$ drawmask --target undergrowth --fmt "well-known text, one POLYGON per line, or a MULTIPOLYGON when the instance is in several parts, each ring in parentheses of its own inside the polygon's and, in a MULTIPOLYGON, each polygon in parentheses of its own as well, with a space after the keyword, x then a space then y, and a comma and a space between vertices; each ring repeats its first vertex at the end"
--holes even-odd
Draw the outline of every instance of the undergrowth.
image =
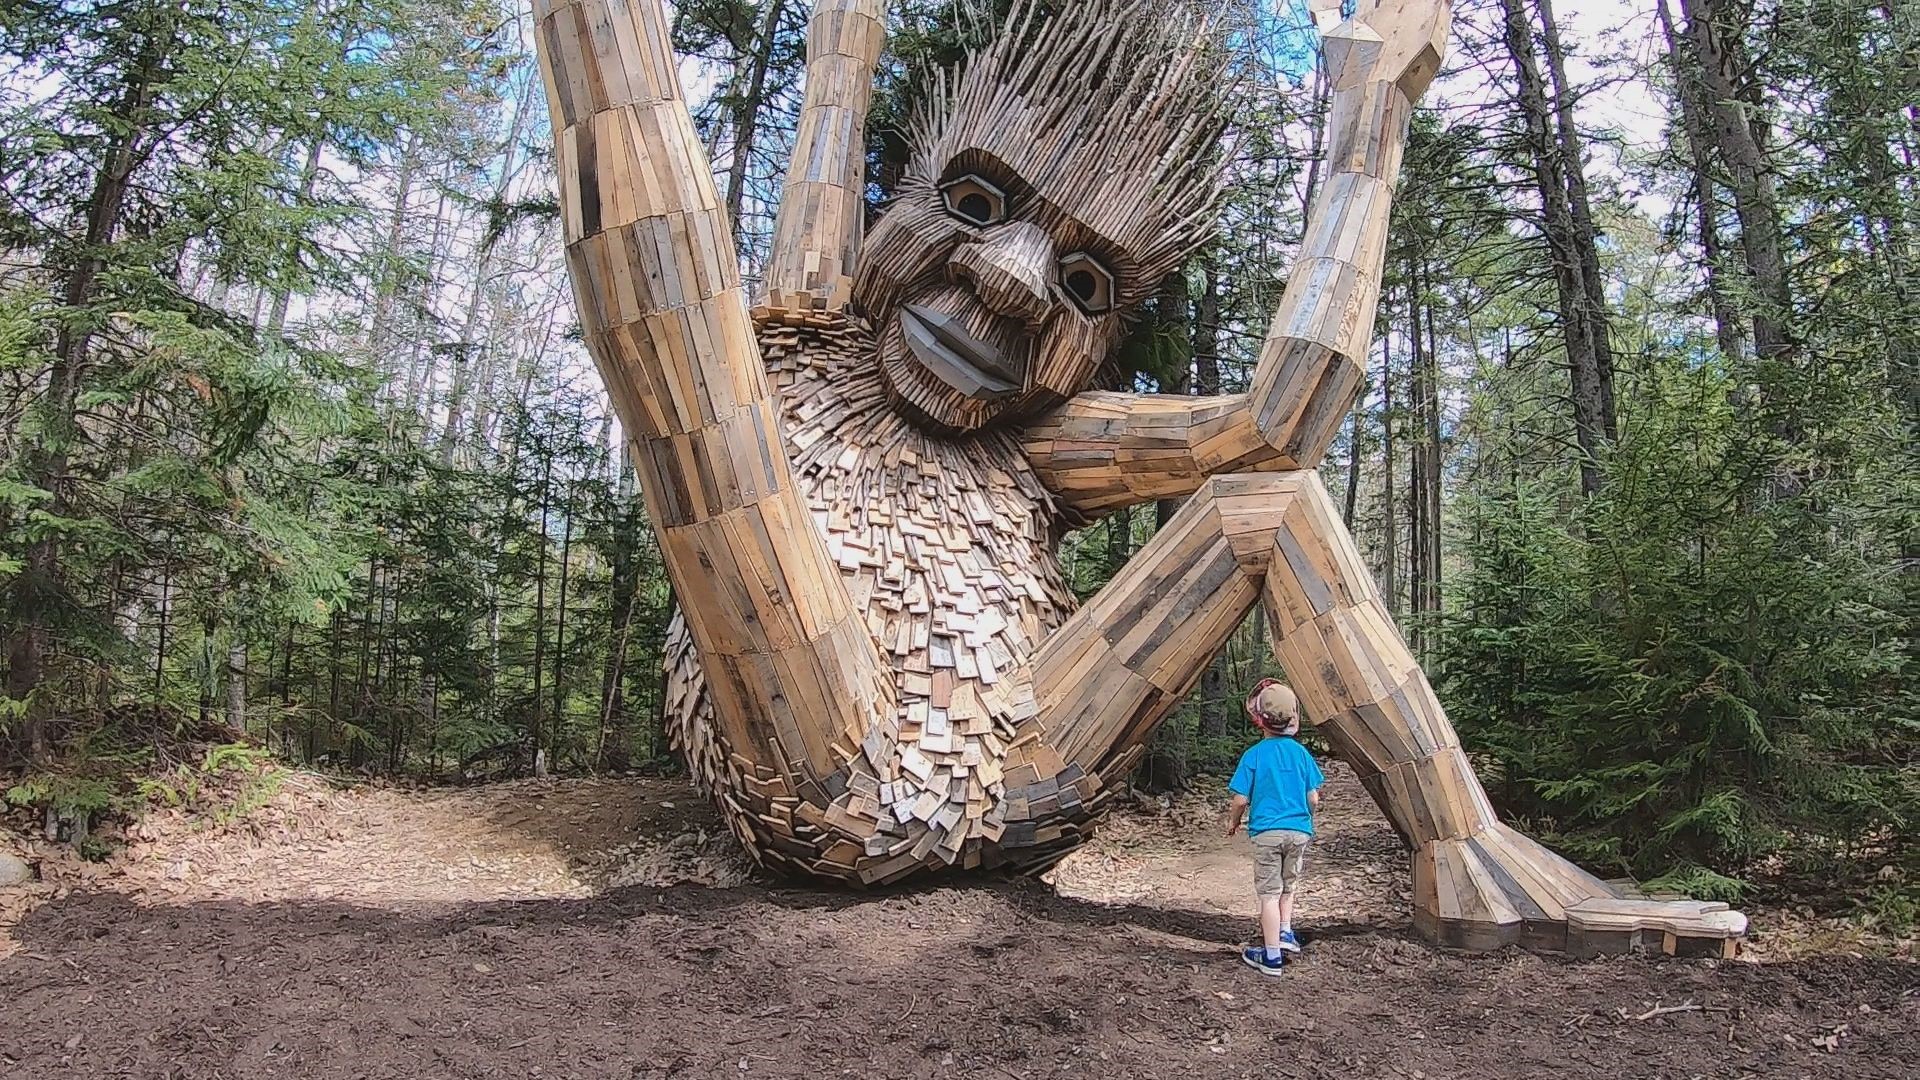
POLYGON ((104 860, 121 844, 124 827, 158 808, 176 809, 208 827, 223 827, 247 818, 269 802, 282 788, 290 772, 271 751, 240 742, 206 740, 203 734, 156 728, 133 719, 101 729, 85 742, 55 760, 10 777, 0 776, 0 821, 72 845, 85 859, 104 860))

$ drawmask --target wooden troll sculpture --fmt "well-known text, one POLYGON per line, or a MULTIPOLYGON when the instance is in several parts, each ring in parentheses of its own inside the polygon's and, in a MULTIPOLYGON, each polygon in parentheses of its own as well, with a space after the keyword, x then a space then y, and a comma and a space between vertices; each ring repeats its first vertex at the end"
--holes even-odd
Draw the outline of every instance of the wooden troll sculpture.
POLYGON ((1382 0, 1325 35, 1333 91, 1326 179, 1248 393, 1204 398, 1085 391, 1137 307, 1208 237, 1218 203, 1217 121, 1196 36, 1142 0, 1082 0, 1048 20, 1025 4, 919 121, 899 195, 863 240, 863 125, 885 30, 880 0, 820 0, 809 25, 805 96, 761 304, 749 307, 707 158, 684 105, 660 0, 535 0, 539 46, 555 131, 568 261, 587 340, 622 421, 685 620, 670 647, 670 719, 696 773, 755 857, 782 867, 869 884, 941 867, 1044 869, 1082 841, 1153 732, 1256 602, 1265 606, 1278 658, 1312 719, 1358 773, 1414 855, 1416 925, 1444 943, 1489 948, 1511 942, 1586 953, 1652 943, 1730 951, 1746 920, 1718 905, 1630 899, 1500 823, 1314 471, 1360 387, 1379 288, 1389 207, 1412 104, 1437 71, 1450 17, 1445 0, 1382 0), (1055 555, 1065 529, 1113 509, 1186 495, 1184 506, 1095 598, 1077 611, 1055 555))

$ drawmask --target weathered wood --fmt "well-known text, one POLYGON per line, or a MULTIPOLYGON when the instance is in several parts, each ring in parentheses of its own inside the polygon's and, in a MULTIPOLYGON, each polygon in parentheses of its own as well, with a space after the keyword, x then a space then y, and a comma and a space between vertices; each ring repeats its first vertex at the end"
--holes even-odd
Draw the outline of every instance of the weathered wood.
POLYGON ((1177 9, 1149 0, 1085 0, 1043 18, 1033 3, 1018 5, 1000 36, 970 60, 955 83, 939 82, 909 135, 913 149, 891 206, 867 239, 853 285, 851 307, 874 325, 883 375, 896 408, 925 426, 956 434, 1018 423, 1083 391, 1125 329, 1126 319, 1209 234, 1220 197, 1220 155, 1212 152, 1222 125, 1204 65, 1206 38, 1177 9), (911 346, 912 324, 899 316, 905 305, 950 317, 998 357, 1015 391, 984 394, 964 355, 928 357, 911 346))
POLYGON ((1292 686, 1414 852, 1416 925, 1448 944, 1596 949, 1737 938, 1745 920, 1722 910, 1627 898, 1499 824, 1455 735, 1313 472, 1357 385, 1379 287, 1386 223, 1409 110, 1437 66, 1448 10, 1439 0, 1371 4, 1326 37, 1334 93, 1328 171, 1249 394, 1187 398, 1085 392, 1128 316, 1207 234, 1219 193, 1205 42, 1147 0, 1089 0, 1045 19, 1026 5, 920 121, 900 196, 861 245, 860 138, 882 26, 877 0, 824 0, 810 21, 808 84, 763 304, 746 308, 721 210, 678 90, 658 0, 536 0, 540 49, 554 122, 568 257, 588 342, 622 419, 685 618, 669 634, 668 727, 734 832, 765 864, 873 885, 935 867, 1044 869, 1084 839, 1152 733, 1256 601, 1264 606, 1292 686), (1179 494, 1192 496, 1095 599, 1077 612, 1056 557, 1065 528, 1088 515, 1179 494))
POLYGON ((1415 922, 1422 932, 1454 947, 1480 949, 1512 944, 1584 952, 1640 946, 1645 931, 1683 942, 1723 942, 1744 936, 1746 919, 1721 905, 1623 898, 1610 886, 1500 823, 1446 715, 1390 618, 1317 474, 1303 473, 1280 524, 1271 533, 1274 550, 1264 575, 1262 599, 1275 640, 1274 653, 1302 701, 1304 714, 1356 770, 1414 856, 1415 922))
POLYGON ((804 95, 790 164, 784 182, 766 281, 768 306, 796 312, 840 310, 848 301, 864 223, 865 119, 871 99, 873 72, 884 45, 884 9, 879 0, 818 0, 809 21, 804 95))
POLYGON ((836 768, 830 742, 843 730, 863 730, 888 691, 876 649, 848 633, 861 619, 818 539, 804 528, 807 512, 796 492, 750 326, 719 200, 679 89, 660 5, 601 0, 537 1, 539 52, 554 125, 567 256, 588 344, 633 443, 636 467, 674 584, 685 599, 695 637, 713 660, 735 670, 712 688, 729 706, 716 713, 723 734, 736 745, 770 740, 802 776, 816 780, 836 768), (785 672, 780 682, 755 677, 773 664, 785 672), (819 705, 796 714, 796 699, 819 705))

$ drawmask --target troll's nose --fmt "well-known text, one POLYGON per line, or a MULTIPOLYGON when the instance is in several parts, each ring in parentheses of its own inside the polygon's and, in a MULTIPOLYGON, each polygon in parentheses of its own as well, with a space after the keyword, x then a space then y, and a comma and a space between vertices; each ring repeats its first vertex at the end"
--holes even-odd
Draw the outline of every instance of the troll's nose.
POLYGON ((1013 221, 989 228, 980 240, 960 245, 949 259, 949 273, 954 280, 969 282, 984 303, 996 313, 1035 326, 1044 321, 1053 305, 1049 286, 1055 260, 1052 242, 1044 231, 1027 221, 1013 221))

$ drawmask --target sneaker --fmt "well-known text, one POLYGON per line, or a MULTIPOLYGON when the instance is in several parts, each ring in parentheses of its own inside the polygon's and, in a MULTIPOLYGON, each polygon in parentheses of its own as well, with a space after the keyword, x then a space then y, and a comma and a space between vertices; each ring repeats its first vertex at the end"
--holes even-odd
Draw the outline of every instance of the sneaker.
POLYGON ((1283 958, 1266 959, 1264 947, 1256 945, 1244 948, 1241 954, 1242 961, 1264 975, 1279 976, 1283 974, 1284 962, 1283 958))
POLYGON ((1294 933, 1290 929, 1280 933, 1278 940, 1279 948, 1286 952, 1297 953, 1301 952, 1301 947, 1294 933))

